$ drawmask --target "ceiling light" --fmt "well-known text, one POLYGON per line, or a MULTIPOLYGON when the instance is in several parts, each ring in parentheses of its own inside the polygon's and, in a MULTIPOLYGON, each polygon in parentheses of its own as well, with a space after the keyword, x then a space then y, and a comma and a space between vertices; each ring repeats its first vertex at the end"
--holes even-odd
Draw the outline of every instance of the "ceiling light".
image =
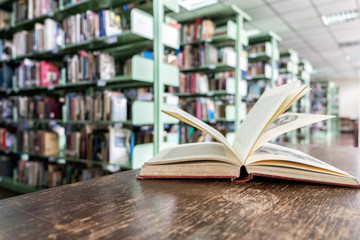
POLYGON ((219 1, 217 0, 179 0, 178 3, 178 4, 184 8, 189 11, 193 11, 193 10, 205 7, 211 5, 215 4, 219 1))
POLYGON ((249 29, 251 30, 246 30, 247 35, 248 37, 260 34, 262 32, 258 29, 249 29))
POLYGON ((356 41, 351 41, 338 43, 339 47, 343 48, 346 47, 352 47, 360 45, 360 41, 358 40, 356 41))
POLYGON ((353 55, 351 56, 346 56, 345 59, 347 62, 358 61, 360 61, 360 55, 353 55))
POLYGON ((331 14, 325 15, 324 14, 321 18, 323 22, 326 26, 336 24, 347 22, 358 18, 360 17, 360 14, 358 10, 347 10, 349 11, 345 11, 331 14))

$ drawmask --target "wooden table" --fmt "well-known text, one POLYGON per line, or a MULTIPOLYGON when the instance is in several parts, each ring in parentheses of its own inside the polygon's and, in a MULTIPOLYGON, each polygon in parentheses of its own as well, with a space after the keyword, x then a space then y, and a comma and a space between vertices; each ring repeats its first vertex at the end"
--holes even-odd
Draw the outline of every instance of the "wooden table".
MULTIPOLYGON (((360 189, 330 186, 262 178, 258 178, 247 183, 233 183, 229 181, 209 180, 137 180, 135 177, 138 171, 129 171, 96 179, 16 197, 0 201, 0 239, 168 239, 340 239, 360 239, 360 189)), ((313 147, 297 145, 296 147, 328 162, 359 177, 360 169, 360 150, 355 148, 323 147, 313 147)))

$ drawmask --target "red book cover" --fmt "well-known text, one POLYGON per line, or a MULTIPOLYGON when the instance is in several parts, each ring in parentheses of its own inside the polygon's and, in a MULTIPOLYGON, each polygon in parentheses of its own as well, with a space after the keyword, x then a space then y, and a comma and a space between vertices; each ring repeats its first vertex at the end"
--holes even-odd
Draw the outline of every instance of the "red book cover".
POLYGON ((41 61, 40 64, 40 73, 41 71, 40 80, 41 86, 46 86, 58 84, 59 80, 59 68, 56 64, 45 61, 41 61))
POLYGON ((191 74, 190 77, 190 93, 196 93, 196 74, 191 74))
POLYGON ((202 114, 201 104, 198 100, 196 103, 196 117, 199 119, 201 119, 201 114, 202 116, 201 112, 202 114))
POLYGON ((45 104, 47 108, 47 112, 48 116, 46 116, 50 119, 61 119, 61 106, 59 102, 55 99, 50 97, 45 97, 44 100, 45 104))
POLYGON ((194 39, 195 41, 200 39, 200 29, 199 29, 201 25, 202 21, 202 19, 200 18, 196 18, 195 22, 194 31, 194 39))

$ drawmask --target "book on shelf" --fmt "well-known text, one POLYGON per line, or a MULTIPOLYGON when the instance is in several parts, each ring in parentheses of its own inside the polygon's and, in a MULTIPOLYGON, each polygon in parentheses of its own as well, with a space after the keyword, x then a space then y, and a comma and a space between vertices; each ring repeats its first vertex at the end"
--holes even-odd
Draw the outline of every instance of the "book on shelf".
MULTIPOLYGON (((234 72, 222 72, 218 73, 211 74, 197 73, 187 73, 189 74, 180 73, 180 93, 208 93, 211 97, 211 92, 216 91, 225 91, 230 94, 234 94, 235 82, 235 76, 234 72)), ((241 88, 242 93, 247 90, 246 82, 243 80, 241 80, 241 85, 240 90, 241 88)))
POLYGON ((86 96, 82 94, 78 93, 70 93, 66 95, 65 102, 67 109, 67 119, 77 121, 124 121, 128 120, 127 109, 127 100, 123 93, 114 91, 104 91, 102 92, 98 91, 92 96, 86 96))
POLYGON ((17 23, 36 18, 38 18, 58 8, 58 1, 56 0, 27 0, 25 1, 15 1, 13 4, 13 9, 15 22, 17 23))
POLYGON ((80 129, 72 130, 66 134, 67 142, 67 156, 72 158, 83 159, 105 163, 109 163, 109 165, 103 165, 103 169, 112 172, 120 171, 120 166, 125 166, 129 165, 130 157, 130 141, 131 133, 130 129, 114 127, 103 128, 93 125, 88 124, 80 129))
POLYGON ((67 74, 67 82, 72 83, 82 82, 86 81, 105 80, 113 78, 115 75, 115 59, 111 55, 104 53, 96 52, 80 51, 79 53, 71 56, 69 55, 65 57, 67 74))
POLYGON ((60 73, 58 65, 50 62, 44 61, 37 61, 28 59, 24 59, 16 69, 15 68, 15 73, 17 81, 17 88, 27 88, 44 86, 55 85, 59 83, 60 73))
POLYGON ((236 55, 234 47, 224 47, 218 48, 214 45, 209 43, 194 45, 185 45, 181 50, 177 52, 178 58, 179 68, 185 68, 197 67, 207 65, 214 65, 219 63, 223 63, 232 66, 236 66, 236 55))
POLYGON ((29 54, 38 53, 45 51, 49 51, 54 49, 63 45, 62 40, 62 30, 59 24, 53 19, 48 18, 44 20, 44 24, 40 23, 35 23, 33 30, 28 31, 24 30, 19 32, 16 32, 13 37, 13 41, 15 49, 15 56, 17 57, 29 54))
POLYGON ((180 30, 181 36, 181 42, 189 43, 195 41, 209 38, 213 36, 215 31, 215 23, 209 19, 205 19, 197 18, 194 23, 186 23, 181 26, 181 32, 180 30))
POLYGON ((122 23, 121 16, 113 11, 109 10, 101 10, 98 12, 93 12, 89 10, 83 13, 79 13, 68 17, 63 20, 63 28, 65 35, 65 44, 79 44, 91 40, 97 39, 101 37, 108 36, 116 35, 121 33, 124 27, 122 23))
POLYGON ((54 120, 58 120, 62 119, 62 113, 61 109, 62 107, 62 103, 58 98, 49 96, 47 97, 38 96, 30 97, 22 96, 18 96, 15 100, 15 105, 17 108, 17 115, 19 119, 24 120, 32 120, 43 119, 47 120, 49 119, 54 120))
POLYGON ((202 121, 179 109, 168 107, 164 112, 213 136, 220 143, 199 143, 185 144, 163 150, 144 164, 137 178, 144 179, 169 178, 227 178, 237 181, 248 181, 254 177, 259 176, 313 182, 327 184, 360 187, 360 181, 351 175, 324 162, 299 151, 267 142, 272 139, 282 134, 310 124, 331 118, 331 116, 309 114, 289 113, 283 114, 292 104, 309 91, 309 85, 302 85, 297 81, 266 91, 257 102, 239 128, 231 145, 222 134, 202 121))
POLYGON ((230 105, 226 102, 227 101, 208 99, 210 98, 201 98, 201 97, 194 100, 181 101, 180 104, 182 109, 184 109, 192 115, 199 119, 206 121, 212 122, 216 122, 216 119, 222 119, 226 117, 225 110, 226 106, 230 105))
POLYGON ((11 89, 13 84, 12 83, 13 72, 14 72, 12 67, 9 64, 5 63, 4 62, 0 68, 0 88, 4 90, 9 89, 11 89))
POLYGON ((5 10, 2 10, 1 8, 0 13, 0 29, 2 29, 6 27, 10 27, 11 21, 11 13, 5 10))
POLYGON ((13 118, 13 111, 14 103, 12 99, 2 98, 4 99, 0 99, 0 119, 5 120, 12 120, 13 118))
POLYGON ((30 154, 45 156, 58 156, 60 152, 59 147, 59 138, 57 133, 51 131, 41 130, 29 130, 25 131, 17 131, 17 143, 18 151, 30 154))
POLYGON ((10 60, 12 55, 12 51, 13 45, 12 41, 11 41, 4 39, 0 39, 0 60, 10 60))

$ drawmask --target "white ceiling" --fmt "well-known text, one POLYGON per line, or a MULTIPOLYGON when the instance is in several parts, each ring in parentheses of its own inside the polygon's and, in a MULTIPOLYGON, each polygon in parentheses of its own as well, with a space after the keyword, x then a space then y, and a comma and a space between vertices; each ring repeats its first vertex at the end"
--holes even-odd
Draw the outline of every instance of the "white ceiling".
POLYGON ((341 79, 354 78, 356 66, 352 63, 346 62, 345 56, 350 55, 360 55, 360 45, 349 47, 339 47, 338 43, 349 41, 356 41, 360 40, 360 19, 349 22, 330 26, 325 26, 320 19, 321 15, 356 9, 360 9, 360 0, 220 0, 219 4, 226 5, 235 4, 251 16, 253 20, 249 23, 244 24, 246 29, 251 29, 256 28, 264 32, 273 31, 282 37, 282 41, 279 45, 281 50, 290 48, 296 50, 300 55, 300 57, 309 60, 313 65, 315 69, 315 73, 312 79, 341 79))

